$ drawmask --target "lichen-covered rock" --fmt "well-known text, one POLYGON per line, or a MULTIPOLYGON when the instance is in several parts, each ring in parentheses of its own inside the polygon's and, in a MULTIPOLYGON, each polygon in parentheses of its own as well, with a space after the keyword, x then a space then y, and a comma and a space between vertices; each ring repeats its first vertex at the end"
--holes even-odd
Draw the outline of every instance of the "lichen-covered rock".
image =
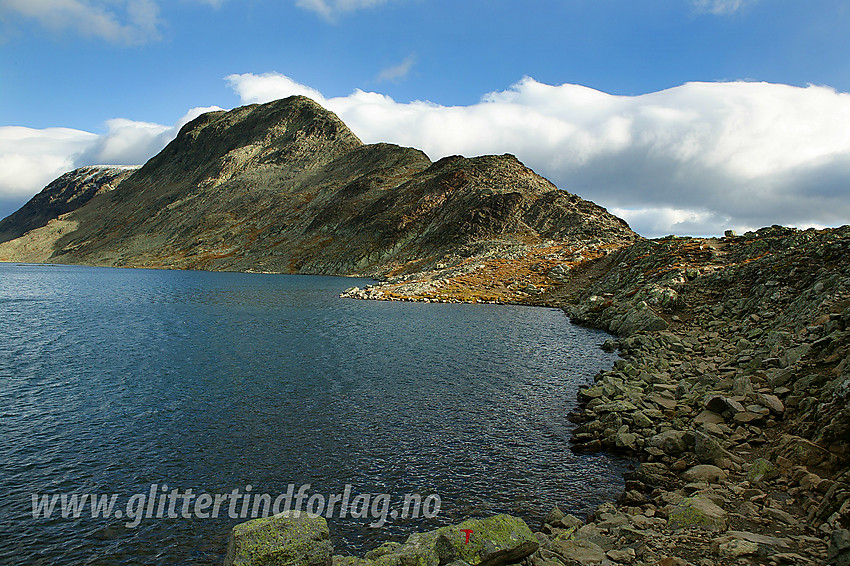
POLYGON ((718 532, 725 531, 727 527, 727 512, 712 501, 704 497, 696 496, 684 500, 671 511, 668 523, 669 527, 674 530, 696 528, 718 532))
POLYGON ((440 566, 461 560, 472 566, 500 566, 518 561, 535 552, 539 546, 538 540, 523 520, 509 515, 502 514, 483 519, 469 519, 457 525, 448 526, 424 533, 414 533, 399 547, 394 551, 381 556, 375 563, 387 566, 395 564, 402 566, 440 566), (468 542, 466 531, 471 531, 468 542))
POLYGON ((324 518, 305 514, 280 513, 271 517, 256 519, 234 526, 230 534, 225 566, 331 566, 333 549, 329 539, 329 528, 324 518))
POLYGON ((712 542, 712 550, 717 554, 723 557, 736 558, 742 556, 756 554, 759 549, 758 544, 749 541, 728 537, 723 537, 712 542))
POLYGON ((780 473, 778 468, 769 461, 763 458, 757 458, 752 464, 747 474, 748 480, 752 482, 768 481, 777 477, 780 473))
POLYGON ((386 542, 378 547, 369 551, 365 555, 366 560, 375 560, 383 556, 397 552, 400 547, 402 546, 401 543, 389 541, 391 542, 386 542))
POLYGON ((613 320, 610 324, 611 331, 619 335, 625 336, 629 336, 642 331, 652 331, 663 330, 667 328, 667 324, 665 320, 657 315, 647 303, 640 301, 613 320))

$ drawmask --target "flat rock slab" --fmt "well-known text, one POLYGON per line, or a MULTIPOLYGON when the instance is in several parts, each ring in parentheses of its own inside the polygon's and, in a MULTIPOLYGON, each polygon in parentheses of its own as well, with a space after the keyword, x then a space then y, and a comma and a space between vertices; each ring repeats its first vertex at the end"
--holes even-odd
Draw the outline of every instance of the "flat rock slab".
POLYGON ((571 539, 569 540, 554 541, 552 548, 555 553, 559 555, 567 566, 593 564, 597 564, 607 559, 606 553, 601 547, 589 541, 578 539, 571 539))

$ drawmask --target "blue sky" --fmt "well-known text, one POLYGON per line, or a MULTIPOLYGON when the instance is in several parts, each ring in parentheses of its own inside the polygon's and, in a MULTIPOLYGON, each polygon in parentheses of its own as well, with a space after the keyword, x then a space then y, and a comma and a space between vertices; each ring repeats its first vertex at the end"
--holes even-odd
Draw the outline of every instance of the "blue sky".
POLYGON ((841 185, 850 167, 850 143, 835 126, 835 116, 849 111, 850 65, 850 4, 843 0, 574 0, 521 2, 489 1, 371 0, 0 0, 0 215, 8 214, 62 170, 96 161, 142 161, 163 146, 195 108, 232 107, 308 89, 342 117, 366 141, 388 141, 420 146, 434 159, 441 153, 512 152, 559 185, 621 213, 643 233, 717 233, 730 224, 742 229, 773 222, 803 225, 832 225, 848 222, 850 199, 841 185), (538 117, 544 130, 557 121, 563 129, 549 133, 550 149, 523 138, 541 138, 540 133, 517 131, 517 123, 534 124, 538 117), (779 180, 769 166, 818 147, 779 180), (809 202, 814 194, 831 213, 800 212, 795 198, 809 202), (767 212, 738 201, 748 194, 777 201, 767 212), (774 144, 776 122, 787 117, 787 143, 774 144), (591 108, 583 104, 586 90, 558 86, 571 85, 601 91, 591 108), (680 150, 693 140, 701 155, 716 155, 701 160, 680 150), (466 139, 468 121, 480 125, 481 139, 466 139), (351 94, 361 91, 385 96, 379 104, 351 94), (718 193, 703 183, 709 174, 716 183, 732 184, 718 193), (770 155, 747 153, 759 145, 775 145, 770 155), (686 87, 693 82, 714 84, 701 89, 686 87), (729 169, 737 155, 748 162, 729 169), (386 123, 370 123, 364 116, 378 117, 386 123), (589 124, 580 113, 599 117, 589 124), (410 104, 427 100, 433 108, 410 104), (515 121, 504 120, 520 107, 515 121), (413 109, 419 118, 405 121, 413 109))

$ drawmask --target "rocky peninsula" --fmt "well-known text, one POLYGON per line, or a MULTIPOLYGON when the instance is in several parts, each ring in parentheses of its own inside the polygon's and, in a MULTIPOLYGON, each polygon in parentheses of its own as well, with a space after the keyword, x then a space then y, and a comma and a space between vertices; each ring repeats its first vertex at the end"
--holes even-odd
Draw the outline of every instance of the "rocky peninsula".
POLYGON ((803 231, 777 226, 721 238, 642 238, 603 208, 557 188, 511 156, 451 157, 432 163, 421 151, 385 144, 364 145, 336 116, 302 96, 205 115, 187 124, 172 143, 138 170, 78 170, 60 178, 0 225, 0 260, 113 266, 369 276, 381 282, 345 292, 346 297, 383 300, 515 303, 563 308, 574 322, 605 329, 616 337, 605 344, 623 357, 580 393, 580 411, 562 417, 575 421, 574 451, 622 451, 639 462, 618 501, 604 504, 587 518, 575 518, 554 508, 535 532, 509 518, 474 552, 457 545, 457 529, 413 536, 406 543, 376 550, 362 558, 332 557, 323 525, 280 518, 234 530, 231 563, 356 566, 440 566, 461 561, 472 566, 570 566, 574 564, 651 564, 659 566, 773 564, 850 564, 850 349, 850 227, 803 231), (278 556, 256 562, 234 546, 278 556), (250 532, 279 542, 254 547, 250 532))

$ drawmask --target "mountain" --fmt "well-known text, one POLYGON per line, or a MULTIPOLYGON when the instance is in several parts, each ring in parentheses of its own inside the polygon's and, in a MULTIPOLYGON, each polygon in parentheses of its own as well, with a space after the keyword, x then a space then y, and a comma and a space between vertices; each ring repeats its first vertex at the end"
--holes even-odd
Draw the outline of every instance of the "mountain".
MULTIPOLYGON (((0 245, 0 259, 114 266, 339 274, 380 276, 426 270, 448 259, 455 262, 471 256, 497 256, 550 242, 619 245, 637 238, 625 222, 596 205, 559 189, 511 156, 447 157, 434 163, 420 150, 388 144, 363 144, 336 115, 307 98, 297 96, 269 103, 204 114, 182 128, 177 137, 159 154, 121 181, 116 190, 102 191, 86 200, 65 199, 65 208, 43 213, 38 222, 23 223, 23 210, 43 210, 42 201, 56 181, 6 221, 19 232, 28 228, 28 234, 0 245), (43 218, 56 218, 44 225, 43 218)), ((85 179, 83 170, 62 177, 85 179)))

